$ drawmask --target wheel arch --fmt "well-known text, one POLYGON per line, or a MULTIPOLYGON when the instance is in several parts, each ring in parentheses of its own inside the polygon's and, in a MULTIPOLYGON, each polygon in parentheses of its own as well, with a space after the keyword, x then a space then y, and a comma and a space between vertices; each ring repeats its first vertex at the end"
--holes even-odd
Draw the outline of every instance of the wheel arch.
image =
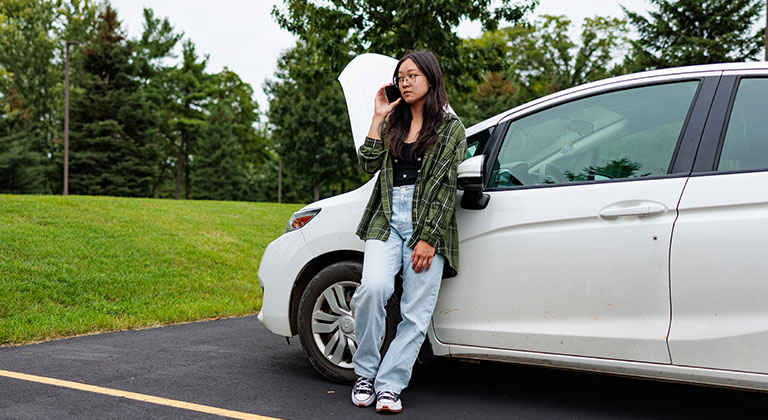
POLYGON ((312 278, 324 268, 332 264, 343 261, 359 261, 361 264, 363 260, 363 252, 354 250, 339 250, 323 254, 309 261, 301 271, 294 284, 292 289, 290 298, 289 315, 290 330, 292 335, 298 334, 298 310, 300 301, 305 289, 312 278))

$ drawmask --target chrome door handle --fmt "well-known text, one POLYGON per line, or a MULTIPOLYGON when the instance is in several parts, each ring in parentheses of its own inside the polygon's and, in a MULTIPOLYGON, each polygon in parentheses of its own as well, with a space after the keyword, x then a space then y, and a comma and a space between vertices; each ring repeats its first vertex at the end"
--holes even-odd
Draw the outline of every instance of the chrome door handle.
POLYGON ((607 206, 600 211, 600 217, 606 219, 616 219, 620 217, 629 217, 636 216, 642 218, 657 216, 663 214, 668 210, 663 204, 649 201, 631 201, 617 203, 607 206))

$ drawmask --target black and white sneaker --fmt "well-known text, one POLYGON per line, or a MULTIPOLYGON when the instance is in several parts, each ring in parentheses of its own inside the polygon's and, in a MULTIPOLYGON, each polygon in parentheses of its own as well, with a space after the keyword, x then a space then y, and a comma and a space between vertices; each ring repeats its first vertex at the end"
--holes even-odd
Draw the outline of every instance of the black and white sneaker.
POLYGON ((376 394, 377 395, 376 412, 381 413, 400 413, 402 410, 402 403, 400 399, 398 394, 390 391, 383 391, 376 394))
POLYGON ((373 384, 373 379, 370 379, 362 377, 358 377, 353 387, 351 398, 354 405, 361 407, 365 407, 370 406, 373 402, 375 398, 373 384))

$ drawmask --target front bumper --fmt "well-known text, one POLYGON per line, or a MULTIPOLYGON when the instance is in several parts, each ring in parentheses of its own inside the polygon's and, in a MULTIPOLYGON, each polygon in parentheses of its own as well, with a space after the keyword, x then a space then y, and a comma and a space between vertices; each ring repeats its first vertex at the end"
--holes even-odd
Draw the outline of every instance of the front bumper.
POLYGON ((263 291, 262 307, 257 318, 268 330, 276 334, 288 337, 292 336, 290 325, 290 303, 293 286, 301 271, 312 258, 301 230, 297 230, 283 235, 269 244, 265 250, 261 260, 258 275, 258 279, 263 291))

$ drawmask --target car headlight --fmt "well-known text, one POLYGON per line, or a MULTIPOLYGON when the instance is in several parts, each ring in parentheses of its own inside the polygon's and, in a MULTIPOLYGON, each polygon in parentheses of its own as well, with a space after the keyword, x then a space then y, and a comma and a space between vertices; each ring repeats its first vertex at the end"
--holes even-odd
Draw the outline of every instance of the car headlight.
POLYGON ((318 214, 322 210, 319 208, 313 208, 299 211, 293 214, 289 220, 285 230, 285 234, 286 233, 302 228, 304 226, 318 214))

